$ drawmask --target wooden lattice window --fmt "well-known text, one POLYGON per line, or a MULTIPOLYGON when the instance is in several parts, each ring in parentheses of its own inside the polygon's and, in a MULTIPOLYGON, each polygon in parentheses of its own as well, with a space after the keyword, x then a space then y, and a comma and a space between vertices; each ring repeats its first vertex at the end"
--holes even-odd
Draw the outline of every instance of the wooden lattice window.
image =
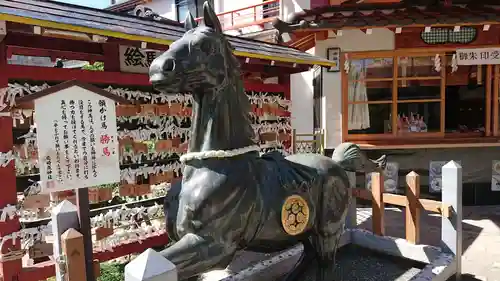
POLYGON ((467 44, 472 42, 476 39, 477 35, 477 30, 473 27, 462 27, 457 31, 451 28, 432 28, 429 32, 421 31, 421 38, 425 43, 430 45, 447 44, 449 43, 454 44, 467 44))

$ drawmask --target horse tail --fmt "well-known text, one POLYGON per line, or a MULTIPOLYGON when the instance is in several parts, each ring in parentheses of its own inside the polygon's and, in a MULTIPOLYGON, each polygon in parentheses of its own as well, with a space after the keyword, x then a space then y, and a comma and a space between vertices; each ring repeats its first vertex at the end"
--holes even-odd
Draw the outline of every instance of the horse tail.
POLYGON ((381 156, 379 159, 375 160, 369 159, 365 154, 360 148, 359 146, 353 143, 343 143, 336 147, 333 153, 332 158, 336 163, 346 171, 351 172, 363 172, 367 173, 376 172, 385 169, 387 161, 386 155, 381 156))

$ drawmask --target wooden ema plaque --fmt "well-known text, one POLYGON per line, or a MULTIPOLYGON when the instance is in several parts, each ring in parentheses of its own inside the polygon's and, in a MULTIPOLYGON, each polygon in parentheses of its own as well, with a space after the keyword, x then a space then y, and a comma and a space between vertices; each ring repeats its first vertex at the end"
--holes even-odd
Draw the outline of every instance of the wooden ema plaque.
POLYGON ((105 239, 105 238, 110 236, 113 235, 114 231, 113 227, 112 226, 110 227, 99 227, 95 228, 95 230, 96 240, 99 241, 105 239))
POLYGON ((134 116, 138 115, 139 111, 139 107, 135 105, 117 105, 116 108, 116 114, 119 118, 120 116, 127 117, 134 116))
POLYGON ((268 132, 260 134, 260 137, 261 141, 276 141, 278 138, 278 136, 276 132, 268 132))
POLYGON ((122 196, 132 196, 135 184, 130 184, 126 183, 128 184, 122 184, 119 188, 119 195, 122 196))
POLYGON ((88 189, 89 197, 89 201, 94 203, 97 202, 107 201, 112 199, 112 188, 90 188, 88 189))
POLYGON ((181 112, 180 115, 183 116, 188 117, 192 115, 192 108, 190 107, 183 107, 181 112))
POLYGON ((141 107, 140 116, 155 116, 157 113, 157 106, 154 104, 143 104, 139 107, 141 107))
POLYGON ((151 184, 159 184, 165 182, 170 182, 174 177, 174 172, 172 171, 168 171, 163 173, 151 176, 150 181, 151 184))
POLYGON ((187 142, 183 142, 185 143, 181 143, 177 149, 176 151, 180 153, 186 153, 188 151, 188 147, 189 143, 187 142))
POLYGON ((120 186, 119 192, 120 196, 140 196, 148 194, 151 192, 150 185, 151 184, 124 184, 120 186))
POLYGON ((180 103, 171 103, 170 106, 170 112, 168 112, 172 115, 180 115, 181 112, 183 108, 183 105, 180 103))
POLYGON ((148 151, 148 147, 146 143, 138 142, 134 142, 133 145, 133 149, 135 153, 147 153, 148 151))
POLYGON ((38 195, 33 195, 25 197, 23 203, 23 208, 28 210, 35 209, 41 209, 50 206, 50 195, 46 194, 36 194, 38 195))
POLYGON ((278 134, 278 140, 282 142, 289 141, 291 140, 291 135, 287 133, 282 132, 278 134))
POLYGON ((52 256, 53 254, 53 243, 39 242, 31 246, 28 250, 28 254, 30 259, 39 259, 45 257, 52 256))
POLYGON ((167 104, 163 104, 161 105, 157 105, 156 108, 156 114, 160 116, 163 116, 170 115, 170 106, 167 104))
POLYGON ((89 201, 94 203, 95 202, 99 202, 99 188, 88 188, 89 200, 89 201))
POLYGON ((151 191, 150 185, 148 184, 138 184, 140 185, 135 185, 133 189, 133 192, 135 196, 141 196, 149 194, 151 191))
POLYGON ((176 148, 180 145, 181 141, 181 139, 179 138, 172 138, 174 139, 170 139, 160 140, 155 143, 155 150, 158 152, 167 152, 171 150, 173 149, 171 148, 176 148))

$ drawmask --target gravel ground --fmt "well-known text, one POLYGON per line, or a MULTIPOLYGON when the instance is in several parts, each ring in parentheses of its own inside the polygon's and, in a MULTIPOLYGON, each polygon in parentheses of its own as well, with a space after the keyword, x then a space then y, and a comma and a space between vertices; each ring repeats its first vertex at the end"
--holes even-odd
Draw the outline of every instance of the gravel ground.
MULTIPOLYGON (((483 207, 464 207, 464 214, 463 227, 464 233, 463 242, 464 250, 462 270, 464 274, 461 281, 500 281, 500 206, 487 206, 483 207)), ((418 264, 400 259, 396 260, 387 256, 378 254, 362 248, 351 246, 347 246, 340 250, 337 256, 337 274, 336 281, 368 281, 372 280, 381 281, 401 281, 408 280, 419 271, 418 264)), ((421 217, 421 244, 439 245, 440 237, 440 217, 424 212, 421 217)), ((386 209, 385 223, 386 227, 386 235, 397 237, 404 237, 404 213, 399 209, 386 209)), ((249 252, 243 252, 237 256, 230 267, 233 272, 274 256, 274 254, 264 254, 249 252)), ((371 229, 371 210, 366 208, 358 208, 358 226, 365 229, 371 229)), ((293 267, 295 260, 291 261, 280 266, 274 270, 286 272, 293 267)), ((256 280, 261 281, 280 280, 276 277, 268 278, 261 275, 256 280)))

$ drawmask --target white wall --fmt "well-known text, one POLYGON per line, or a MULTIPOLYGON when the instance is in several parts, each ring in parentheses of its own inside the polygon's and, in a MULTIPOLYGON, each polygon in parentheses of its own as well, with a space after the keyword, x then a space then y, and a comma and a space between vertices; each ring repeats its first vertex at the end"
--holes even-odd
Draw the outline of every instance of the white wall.
POLYGON ((312 134, 314 129, 313 124, 313 87, 312 83, 313 79, 313 70, 291 75, 290 83, 291 95, 291 125, 293 129, 295 129, 298 134, 312 134))
MULTIPOLYGON (((313 70, 305 72, 291 75, 290 84, 291 82, 291 100, 292 104, 291 109, 291 125, 293 129, 295 129, 298 134, 312 134, 314 129, 313 124, 313 107, 314 103, 313 96, 313 70)), ((298 12, 304 9, 310 9, 310 0, 281 0, 280 3, 281 10, 280 11, 280 17, 286 20, 287 15, 294 12, 298 12)), ((307 52, 314 53, 314 48, 307 52)))
MULTIPOLYGON (((175 1, 173 0, 155 0, 148 3, 144 4, 143 5, 150 8, 156 13, 163 17, 173 20, 178 20, 177 17, 176 12, 175 1)), ((185 19, 181 19, 182 22, 185 19)))
POLYGON ((292 13, 301 11, 305 9, 310 9, 310 4, 311 0, 281 0, 280 3, 280 7, 282 7, 281 12, 281 17, 283 20, 287 20, 287 16, 292 13))
MULTIPOLYGON (((318 56, 326 58, 327 48, 334 47, 339 47, 342 52, 370 51, 381 50, 394 50, 394 33, 388 29, 382 28, 380 29, 374 29, 372 34, 368 35, 360 30, 343 30, 342 35, 337 37, 322 41, 317 41, 314 54, 318 56)), ((342 140, 342 118, 341 109, 342 105, 341 84, 341 73, 335 73, 327 72, 325 68, 323 71, 323 82, 322 127, 325 131, 326 135, 326 148, 335 148, 342 140)), ((340 69, 343 71, 343 64, 340 69)))

